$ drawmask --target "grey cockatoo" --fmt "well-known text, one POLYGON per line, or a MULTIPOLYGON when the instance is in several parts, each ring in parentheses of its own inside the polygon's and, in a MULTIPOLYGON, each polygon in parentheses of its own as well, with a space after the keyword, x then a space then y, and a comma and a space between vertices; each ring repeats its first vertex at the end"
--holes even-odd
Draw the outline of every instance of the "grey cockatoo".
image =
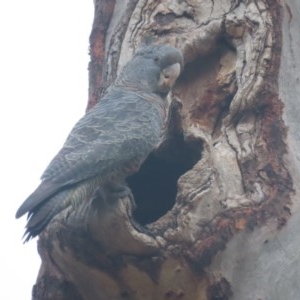
POLYGON ((168 108, 167 95, 180 73, 183 63, 183 57, 179 50, 170 45, 152 45, 139 50, 125 66, 113 85, 108 90, 107 94, 89 111, 79 120, 70 133, 62 148, 50 163, 42 175, 40 186, 23 202, 16 214, 17 219, 28 212, 28 221, 26 226, 25 241, 39 234, 56 214, 71 205, 77 204, 90 198, 98 187, 108 185, 114 187, 122 183, 130 175, 136 172, 149 154, 159 143, 164 129, 168 108))

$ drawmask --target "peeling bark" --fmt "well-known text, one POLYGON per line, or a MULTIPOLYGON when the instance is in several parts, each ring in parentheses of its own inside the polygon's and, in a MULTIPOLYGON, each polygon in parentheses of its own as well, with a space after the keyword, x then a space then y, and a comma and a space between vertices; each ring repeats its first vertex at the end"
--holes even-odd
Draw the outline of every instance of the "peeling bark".
POLYGON ((135 210, 128 198, 108 203, 97 193, 75 210, 70 208, 56 217, 39 239, 39 248, 42 264, 37 282, 33 289, 33 299, 189 299, 225 300, 282 299, 296 300, 300 294, 298 283, 300 263, 291 264, 300 256, 300 237, 295 238, 297 221, 300 217, 299 205, 295 202, 298 190, 294 183, 299 179, 299 160, 296 156, 299 137, 297 125, 299 85, 300 60, 293 52, 299 49, 300 38, 294 36, 299 25, 300 5, 293 1, 266 0, 182 1, 152 1, 148 0, 120 1, 95 0, 95 17, 90 38, 89 95, 88 110, 103 95, 122 67, 139 47, 151 43, 170 43, 184 51, 185 68, 170 96, 171 100, 168 131, 160 147, 146 161, 139 172, 128 180, 137 204, 135 210), (299 84, 288 89, 289 80, 299 84), (288 267, 295 268, 288 273, 288 267), (290 92, 294 87, 295 95, 290 92))

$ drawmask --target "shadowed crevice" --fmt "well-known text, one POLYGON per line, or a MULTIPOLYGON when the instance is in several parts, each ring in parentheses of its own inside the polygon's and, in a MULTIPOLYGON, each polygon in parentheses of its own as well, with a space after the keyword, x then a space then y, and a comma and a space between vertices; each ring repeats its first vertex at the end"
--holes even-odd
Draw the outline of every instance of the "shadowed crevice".
POLYGON ((201 159, 202 145, 201 141, 197 140, 185 142, 182 135, 172 138, 164 148, 156 153, 152 153, 142 165, 138 173, 130 177, 127 181, 133 193, 137 207, 133 214, 136 221, 143 225, 154 222, 165 214, 174 206, 177 192, 177 182, 180 176, 185 173, 193 167, 195 163, 201 159))

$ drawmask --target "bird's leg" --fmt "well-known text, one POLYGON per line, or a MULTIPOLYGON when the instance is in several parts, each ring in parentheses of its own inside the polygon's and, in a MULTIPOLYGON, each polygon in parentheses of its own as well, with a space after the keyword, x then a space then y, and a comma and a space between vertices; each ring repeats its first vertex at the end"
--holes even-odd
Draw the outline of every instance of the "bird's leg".
POLYGON ((126 183, 111 183, 105 186, 105 192, 107 193, 106 197, 109 198, 116 199, 128 197, 130 200, 133 206, 133 210, 134 209, 136 208, 136 204, 131 190, 127 185, 126 183))

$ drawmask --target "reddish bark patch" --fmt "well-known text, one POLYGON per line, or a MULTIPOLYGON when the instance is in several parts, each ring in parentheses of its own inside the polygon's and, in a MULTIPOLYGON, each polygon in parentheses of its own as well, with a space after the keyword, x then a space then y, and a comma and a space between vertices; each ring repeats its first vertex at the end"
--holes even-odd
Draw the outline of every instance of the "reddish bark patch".
MULTIPOLYGON (((226 57, 230 56, 234 57, 235 55, 228 46, 220 42, 216 50, 207 57, 199 57, 194 61, 186 65, 182 74, 179 79, 175 89, 175 94, 182 100, 183 106, 183 115, 187 114, 191 122, 207 129, 208 132, 213 132, 217 125, 221 114, 228 110, 229 105, 236 88, 227 88, 229 83, 218 76, 221 68, 225 66, 225 62, 221 62, 226 57)), ((234 75, 231 82, 234 87, 234 75)), ((230 69, 230 65, 226 67, 230 69)))
POLYGON ((103 70, 103 64, 105 56, 105 40, 107 31, 113 12, 115 4, 115 0, 99 0, 96 5, 93 26, 90 37, 90 54, 91 60, 89 64, 89 97, 88 101, 87 110, 91 108, 97 103, 98 99, 99 92, 102 84, 103 78, 102 72, 103 70))

